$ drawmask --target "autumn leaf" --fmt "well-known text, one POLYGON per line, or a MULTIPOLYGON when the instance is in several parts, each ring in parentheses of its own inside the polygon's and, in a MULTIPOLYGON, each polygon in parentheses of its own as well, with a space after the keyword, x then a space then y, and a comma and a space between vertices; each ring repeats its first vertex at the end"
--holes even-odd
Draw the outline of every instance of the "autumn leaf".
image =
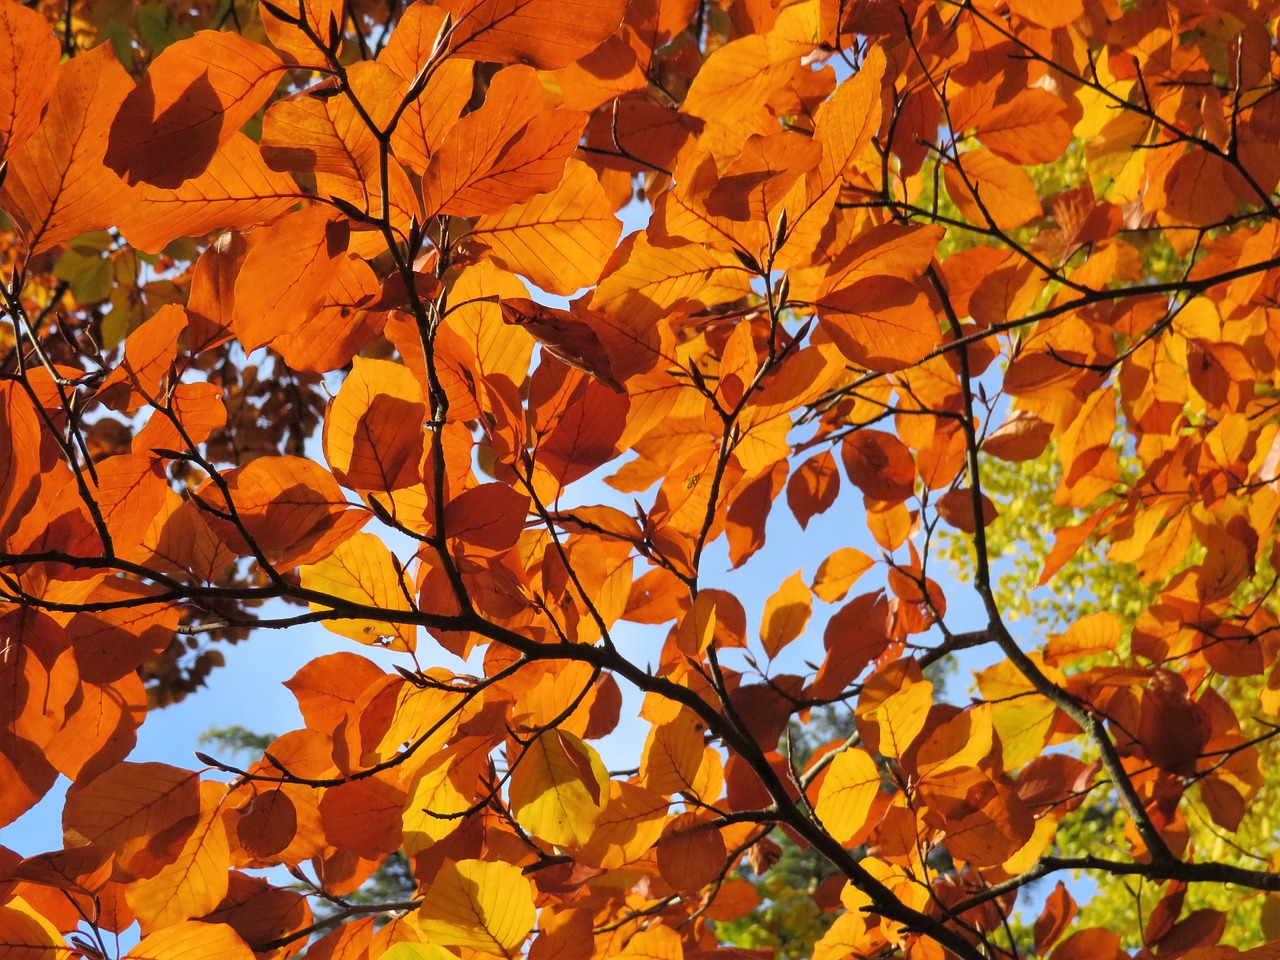
POLYGON ((520 274, 550 293, 565 295, 594 282, 599 276, 620 234, 621 226, 595 176, 585 164, 569 159, 564 177, 556 188, 525 203, 510 206, 500 215, 481 217, 466 242, 481 244, 499 266, 520 274))
POLYGON ((536 916, 530 884, 517 867, 507 863, 464 860, 456 863, 447 861, 437 874, 418 912, 419 925, 434 941, 445 946, 463 946, 491 955, 513 959, 534 925, 536 916))
POLYGON ((59 47, 47 21, 38 12, 11 1, 0 6, 0 61, 6 65, 0 72, 0 159, 9 159, 38 127, 41 115, 52 96, 57 78, 59 47))
POLYGON ((881 787, 881 775, 875 763, 865 750, 851 748, 836 755, 822 781, 815 810, 818 817, 837 840, 847 842, 863 827, 875 797, 881 787))
POLYGON ((535 739, 523 754, 511 780, 511 806, 516 819, 529 833, 550 843, 559 845, 584 844, 590 837, 596 821, 608 800, 608 776, 595 750, 571 734, 558 731, 548 731, 535 739))
POLYGON ((5 176, 0 191, 0 208, 9 215, 32 253, 50 248, 88 230, 105 228, 124 212, 121 204, 127 190, 117 176, 103 167, 111 118, 131 91, 131 81, 106 45, 58 66, 51 99, 39 126, 17 149, 7 150, 5 176))
POLYGON ((468 216, 502 212, 514 203, 526 202, 538 194, 554 190, 577 143, 584 117, 571 110, 545 110, 536 74, 528 68, 517 67, 500 72, 491 86, 483 106, 454 125, 429 163, 423 181, 423 203, 428 215, 450 214, 468 216))
POLYGON ((215 153, 259 110, 278 83, 284 65, 266 48, 234 33, 206 30, 166 48, 150 65, 145 81, 128 94, 115 116, 104 163, 132 185, 142 182, 170 190, 206 171, 215 153))
POLYGON ((590 52, 610 35, 620 23, 626 4, 615 0, 599 3, 579 3, 566 7, 553 0, 450 0, 441 5, 452 14, 456 25, 449 37, 451 52, 472 59, 503 63, 524 62, 546 71, 564 67, 590 52))

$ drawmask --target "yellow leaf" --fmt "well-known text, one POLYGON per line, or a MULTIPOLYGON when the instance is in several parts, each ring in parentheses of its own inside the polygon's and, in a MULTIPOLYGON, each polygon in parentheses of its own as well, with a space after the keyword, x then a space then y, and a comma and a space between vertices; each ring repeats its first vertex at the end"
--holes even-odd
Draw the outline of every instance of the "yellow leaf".
POLYGON ((452 833, 461 824, 460 814, 468 810, 473 801, 478 776, 487 756, 490 742, 483 738, 467 738, 430 757, 414 779, 409 789, 403 816, 405 854, 412 856, 452 833))
MULTIPOLYGON (((1057 708, 1047 699, 1035 693, 1029 681, 1013 664, 1006 660, 974 674, 983 699, 992 702, 992 721, 1001 742, 1005 770, 1017 769, 1041 754, 1047 743, 1057 715, 1057 708)), ((1029 656, 1051 681, 1059 685, 1065 682, 1063 674, 1054 667, 1044 664, 1038 653, 1030 652, 1029 656)))
POLYGON ((864 916, 859 912, 849 910, 839 916, 813 948, 813 960, 842 960, 851 955, 857 955, 867 934, 864 916))
POLYGON ((254 953, 230 925, 222 923, 207 923, 195 921, 186 921, 163 928, 148 936, 126 953, 122 960, 253 960, 254 953))
POLYGON ((1044 658, 1046 663, 1057 666, 1088 655, 1115 651, 1121 636, 1121 623, 1113 613, 1102 611, 1081 617, 1068 628, 1065 634, 1051 637, 1045 648, 1044 658))
POLYGON ((871 557, 861 551, 850 547, 844 547, 836 550, 820 564, 812 586, 813 593, 826 603, 834 603, 841 600, 856 581, 875 564, 871 557))
POLYGON ((535 924, 536 916, 531 884, 518 867, 508 863, 465 860, 458 862, 446 861, 428 889, 418 913, 419 925, 432 941, 440 945, 467 947, 486 954, 514 958, 535 924))
POLYGON ((552 728, 536 738, 522 756, 511 774, 509 797, 510 807, 518 823, 531 834, 555 845, 580 845, 588 842, 596 822, 609 798, 609 777, 596 751, 577 737, 552 728))
POLYGON ((767 600, 764 607, 761 630, 761 639, 768 656, 772 659, 787 645, 802 634, 811 616, 811 596, 800 571, 795 571, 767 600))
MULTIPOLYGON (((361 532, 353 535, 318 563, 300 568, 302 586, 342 600, 383 610, 408 612, 411 608, 406 591, 412 591, 412 584, 402 584, 390 551, 376 535, 361 532)), ((356 619, 336 619, 323 622, 327 630, 359 642, 400 651, 413 651, 416 643, 416 628, 411 625, 387 621, 356 619)), ((316 611, 328 609, 324 604, 312 603, 311 610, 316 611)))
POLYGON ((72 955, 58 931, 21 897, 15 897, 0 908, 0 954, 8 960, 64 960, 72 955))
POLYGON ((931 732, 921 743, 916 756, 917 773, 920 779, 974 767, 991 752, 993 744, 993 724, 990 704, 981 704, 960 713, 931 732))
POLYGON ((640 960, 683 960, 684 952, 682 941, 678 932, 667 926, 657 926, 641 930, 632 937, 618 956, 640 960))
POLYGON ((665 795, 692 790, 704 757, 703 726, 691 710, 682 709, 672 721, 653 725, 646 740, 640 763, 640 783, 647 788, 665 795))
POLYGON ((881 783, 880 773, 873 758, 864 749, 853 748, 840 752, 833 760, 822 782, 815 811, 829 833, 841 843, 847 842, 864 824, 881 783))
POLYGON ((138 918, 144 933, 168 927, 190 918, 203 916, 213 911, 227 894, 229 881, 230 853, 228 838, 219 806, 226 789, 223 784, 208 781, 201 784, 201 806, 199 818, 174 861, 152 877, 129 884, 126 889, 126 899, 138 918))
POLYGON ((415 943, 410 941, 402 941, 395 944, 388 950, 381 954, 380 960, 456 960, 455 955, 434 944, 415 943))
POLYGON ((932 683, 922 678, 919 666, 913 658, 896 661, 877 671, 865 682, 856 711, 859 729, 868 748, 890 757, 901 757, 923 728, 932 702, 932 683))
POLYGON ((492 216, 481 217, 468 239, 485 245, 496 264, 522 275, 549 293, 567 295, 596 281, 609 258, 621 232, 621 225, 594 172, 584 163, 570 158, 560 183, 552 192, 540 195, 525 203, 514 205, 492 216))

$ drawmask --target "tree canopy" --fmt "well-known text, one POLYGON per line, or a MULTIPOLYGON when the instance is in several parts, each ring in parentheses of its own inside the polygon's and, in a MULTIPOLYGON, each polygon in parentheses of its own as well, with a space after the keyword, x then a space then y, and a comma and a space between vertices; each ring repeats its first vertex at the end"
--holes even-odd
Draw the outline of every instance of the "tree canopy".
POLYGON ((1273 959, 1280 944, 1278 517, 1280 510, 1280 6, 1260 0, 223 0, 195 4, 0 0, 0 824, 13 826, 65 776, 62 848, 27 856, 0 847, 0 954, 20 960, 283 960, 304 950, 315 960, 762 960, 774 946, 819 960, 1273 959), (263 744, 239 729, 187 768, 131 757, 139 725, 202 686, 229 643, 322 626, 348 645, 286 678, 301 724, 263 744), (838 544, 780 569, 763 554, 767 530, 823 528, 838 544), (760 912, 785 900, 801 920, 771 939, 760 912), (940 687, 935 670, 958 653, 983 666, 940 687), (727 586, 724 566, 752 571, 759 599, 727 586))

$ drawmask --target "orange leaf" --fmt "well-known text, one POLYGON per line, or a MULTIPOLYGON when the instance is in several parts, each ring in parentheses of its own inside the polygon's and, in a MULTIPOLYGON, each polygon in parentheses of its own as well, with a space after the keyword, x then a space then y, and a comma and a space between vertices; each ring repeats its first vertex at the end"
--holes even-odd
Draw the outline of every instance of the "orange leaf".
POLYGON ((675 889, 688 893, 696 892, 712 882, 726 870, 728 863, 727 847, 721 831, 696 813, 684 813, 672 820, 664 830, 657 844, 657 863, 663 879, 675 889))
POLYGON ((325 207, 315 206, 291 214, 271 226, 250 234, 247 254, 235 285, 235 312, 233 320, 237 336, 247 351, 251 351, 290 331, 320 310, 326 288, 338 271, 349 241, 349 226, 325 207))
POLYGON ((691 115, 728 124, 740 123, 750 114, 758 111, 770 94, 784 83, 793 69, 789 58, 774 58, 767 38, 759 35, 748 35, 721 46, 711 54, 696 75, 682 105, 682 110, 691 115))
POLYGON ((326 372, 346 366, 356 354, 377 337, 384 327, 387 315, 370 309, 369 301, 377 289, 377 279, 371 267, 358 256, 339 257, 333 274, 314 311, 271 341, 271 346, 295 370, 326 372))
POLYGON ((97 465, 98 476, 95 495, 100 513, 106 524, 116 550, 129 555, 141 542, 152 520, 163 507, 169 487, 160 467, 160 462, 149 456, 132 454, 108 458, 97 465))
POLYGON ((248 804, 237 811, 238 817, 235 822, 235 831, 238 842, 245 851, 258 858, 268 858, 286 848, 294 838, 298 823, 296 807, 287 793, 279 789, 263 790, 254 796, 248 804))
POLYGON ((16 381, 0 382, 0 540, 5 539, 16 527, 35 499, 40 483, 40 462, 33 454, 39 448, 41 428, 35 407, 16 381))
POLYGON ((988 150, 980 149, 961 153, 959 166, 953 162, 945 165, 944 178, 949 195, 969 221, 981 227, 992 226, 1000 230, 1011 230, 1042 215, 1042 206, 1034 184, 1025 170, 988 150))
POLYGON ((1078 22, 1084 16, 1084 7, 1083 0, 1010 0, 1009 8, 1015 15, 1046 28, 1066 27, 1078 22))
POLYGON ((323 440, 325 456, 339 482, 350 488, 366 492, 390 492, 422 481, 421 464, 427 408, 418 383, 407 367, 384 360, 371 360, 355 357, 352 369, 335 398, 331 400, 325 418, 323 440))
POLYGON ((851 547, 840 548, 824 559, 820 565, 812 585, 812 592, 826 603, 839 602, 858 579, 873 566, 874 561, 863 552, 851 547))
POLYGON ((194 917, 201 917, 214 910, 228 892, 230 853, 225 824, 219 806, 225 792, 225 785, 209 781, 200 784, 200 805, 199 816, 177 851, 176 858, 154 875, 131 882, 126 889, 126 899, 138 918, 143 931, 148 933, 194 917))
POLYGON ((61 728, 44 746, 45 754, 59 771, 72 780, 87 779, 124 760, 136 744, 136 731, 146 716, 147 698, 141 679, 131 672, 111 684, 81 683, 78 691, 79 703, 74 712, 70 712, 61 728))
POLYGON ((591 295, 590 307, 616 317, 639 331, 649 331, 662 318, 670 316, 673 311, 693 311, 722 302, 732 302, 747 293, 751 276, 730 254, 713 252, 699 244, 687 244, 670 249, 651 245, 644 231, 626 237, 613 254, 603 276, 591 295))
POLYGON ((325 839, 331 845, 343 850, 349 850, 366 859, 378 860, 401 848, 404 842, 402 826, 402 812, 406 804, 405 791, 389 780, 388 774, 348 782, 326 789, 320 803, 325 839))
POLYGON ((787 503, 803 530, 814 516, 823 513, 834 503, 839 491, 839 473, 834 459, 827 450, 807 460, 793 473, 787 487, 787 503))
POLYGON ((423 205, 428 216, 443 215, 473 216, 504 211, 512 204, 527 201, 537 194, 553 190, 561 179, 567 159, 575 150, 586 117, 573 111, 544 109, 542 87, 533 69, 517 65, 499 72, 492 82, 483 106, 456 123, 430 161, 422 185, 423 205))
POLYGON ((150 65, 145 81, 128 95, 112 122, 105 164, 132 185, 143 182, 162 188, 176 188, 205 171, 216 152, 259 110, 279 82, 284 65, 268 48, 231 32, 204 30, 166 47, 150 65))
POLYGON ((10 157, 38 127, 45 108, 54 92, 60 49, 49 22, 41 13, 15 2, 0 3, 0 64, 4 65, 0 70, 0 160, 10 157))
POLYGON ((133 452, 154 454, 156 449, 185 451, 192 445, 198 446, 208 440, 212 433, 226 425, 227 417, 222 388, 216 384, 196 382, 178 383, 169 398, 169 406, 174 419, 181 425, 182 431, 161 411, 155 411, 146 424, 135 436, 132 446, 133 452))
POLYGON ((587 373, 617 392, 624 390, 614 372, 615 357, 603 344, 596 325, 589 323, 577 312, 545 307, 531 300, 511 298, 501 302, 503 320, 509 324, 520 326, 538 340, 549 353, 570 366, 587 373))
POLYGON ((1052 946, 1065 930, 1077 913, 1076 904, 1062 881, 1058 882, 1045 900, 1045 907, 1035 922, 1033 930, 1036 952, 1042 955, 1052 946))
POLYGON ((63 827, 69 843, 98 843, 116 852, 117 869, 136 876, 151 876, 178 856, 180 845, 193 828, 200 811, 198 774, 159 763, 121 763, 86 784, 75 784, 70 788, 63 816, 63 827))
MULTIPOLYGON (((936 505, 939 515, 956 528, 968 534, 974 534, 976 527, 971 492, 967 487, 958 487, 948 492, 938 499, 936 505)), ((980 494, 983 527, 989 526, 998 516, 998 510, 985 494, 980 494)))
MULTIPOLYGON (((368 513, 350 510, 333 475, 311 461, 293 457, 263 457, 226 475, 227 486, 246 530, 269 560, 286 568, 313 562, 327 555, 368 520, 368 513)), ((244 556, 253 552, 235 528, 225 521, 215 519, 211 524, 229 548, 244 556)), ((202 497, 218 506, 219 493, 211 484, 199 491, 202 497)))
POLYGON ((858 280, 850 286, 826 294, 814 304, 824 329, 846 357, 863 368, 885 372, 898 370, 918 362, 939 346, 941 335, 937 318, 926 297, 913 283, 892 277, 884 276, 858 280))
POLYGON ((690 791, 697 779, 705 753, 704 726, 689 710, 680 710, 673 719, 665 723, 655 723, 647 736, 640 762, 640 781, 643 786, 665 796, 690 791))
POLYGON ((908 447, 894 435, 881 431, 863 429, 850 434, 842 444, 841 451, 846 471, 850 479, 870 499, 887 502, 900 502, 913 495, 916 472, 914 461, 908 447))
POLYGON ((565 295, 597 281, 620 235, 621 225, 591 168, 571 158, 565 168, 563 179, 552 192, 540 195, 523 204, 516 204, 499 213, 481 218, 464 242, 482 244, 500 266, 526 277, 549 293, 565 295))
POLYGON ((1016 96, 975 118, 979 138, 984 145, 1011 162, 1026 165, 1050 163, 1059 159, 1066 150, 1072 138, 1072 124, 1065 104, 1059 97, 1044 89, 1027 89, 1019 92, 1016 96))
POLYGON ((455 537, 473 546, 496 552, 508 549, 514 545, 524 527, 530 498, 504 483, 488 483, 467 490, 449 502, 445 510, 445 529, 450 537, 455 537))
POLYGON ((212 158, 203 173, 171 190, 144 184, 135 188, 117 226, 131 244, 144 251, 158 252, 174 240, 183 236, 199 237, 216 229, 244 230, 278 218, 296 205, 303 193, 290 176, 272 171, 265 165, 256 143, 238 132, 229 138, 212 158))
POLYGON ((982 442, 982 451, 1012 463, 1034 459, 1045 449, 1052 434, 1052 426, 1028 411, 1016 411, 982 442))
POLYGON ((260 4, 263 25, 270 42, 284 53, 289 60, 299 65, 313 67, 326 67, 330 64, 324 50, 332 49, 342 36, 345 14, 343 0, 279 0, 271 5, 260 4), (277 18, 272 7, 295 19, 305 19, 316 39, 300 26, 277 18))
MULTIPOLYGON (((447 130, 458 120, 473 91, 472 64, 463 58, 438 61, 422 93, 405 110, 392 134, 391 145, 396 158, 418 174, 424 173, 430 157, 439 147, 447 130)), ((412 82, 422 68, 427 65, 434 51, 447 15, 443 8, 435 5, 411 4, 403 12, 390 39, 379 56, 379 62, 389 67, 407 83, 412 82)))
POLYGON ((85 231, 111 226, 123 210, 122 203, 127 191, 125 185, 103 165, 110 121, 132 88, 132 81, 116 60, 110 44, 102 44, 58 66, 56 73, 56 86, 40 127, 18 148, 10 152, 0 197, 0 208, 8 213, 31 252, 46 250, 85 231))
POLYGON ((445 0, 439 5, 452 13, 455 27, 449 38, 450 53, 470 59, 499 63, 527 63, 544 70, 559 70, 592 51, 618 28, 627 5, 625 0, 602 0, 598 2, 578 2, 567 8, 560 0, 445 0))

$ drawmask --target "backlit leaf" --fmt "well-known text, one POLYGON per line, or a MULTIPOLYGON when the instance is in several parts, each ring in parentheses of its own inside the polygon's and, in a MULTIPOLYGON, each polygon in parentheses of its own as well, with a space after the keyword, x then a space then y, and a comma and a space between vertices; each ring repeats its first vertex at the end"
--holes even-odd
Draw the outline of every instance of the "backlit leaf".
POLYGON ((284 66, 270 50, 235 33, 207 30, 167 47, 151 64, 144 82, 129 93, 114 119, 104 163, 132 185, 142 182, 170 190, 205 171, 218 150, 258 111, 279 81, 284 66))
MULTIPOLYGON (((367 608, 404 612, 410 611, 411 588, 394 562, 390 550, 374 535, 358 531, 318 563, 300 568, 302 587, 367 608)), ((325 627, 333 632, 369 645, 412 651, 415 647, 416 630, 414 626, 360 617, 342 617, 342 607, 333 609, 338 618, 325 621, 325 627)), ((325 610, 326 604, 312 602, 312 610, 325 610)))
POLYGON ((534 925, 536 916, 530 883, 517 867, 507 863, 464 860, 457 863, 446 861, 428 890, 418 913, 418 922, 433 942, 446 946, 467 947, 485 954, 511 959, 515 957, 534 925))
POLYGON ((545 70, 561 68, 589 53, 618 28, 627 4, 621 0, 564 3, 559 0, 447 0, 442 6, 451 13, 457 26, 449 41, 450 48, 456 54, 471 59, 502 63, 523 62, 545 70))
POLYGON ((513 205, 498 215, 481 217, 468 239, 483 245, 500 266, 524 276, 548 292, 563 295, 594 282, 599 276, 620 234, 621 227, 593 172, 585 164, 569 159, 564 177, 553 191, 534 198, 526 203, 513 205))
POLYGON ((595 750, 575 736, 561 731, 549 730, 539 736, 529 745, 512 774, 510 803, 516 820, 531 834, 555 845, 585 844, 590 837, 596 821, 608 801, 609 777, 595 750))
POLYGON ((881 787, 881 774, 874 761, 864 749, 852 748, 841 752, 834 758, 823 779, 815 808, 818 817, 835 838, 841 842, 846 842, 863 827, 875 797, 881 787))
POLYGON ((0 190, 0 208, 11 217, 20 234, 32 252, 48 249, 85 231, 109 227, 124 211, 121 205, 127 189, 117 176, 103 167, 111 119, 132 88, 131 81, 112 53, 110 45, 102 45, 57 67, 54 91, 39 127, 16 150, 8 151, 6 175, 0 190))
POLYGON ((42 113, 53 93, 57 77, 59 48, 48 21, 36 11, 15 2, 7 2, 0 6, 0 80, 0 160, 9 158, 37 128, 42 113))

